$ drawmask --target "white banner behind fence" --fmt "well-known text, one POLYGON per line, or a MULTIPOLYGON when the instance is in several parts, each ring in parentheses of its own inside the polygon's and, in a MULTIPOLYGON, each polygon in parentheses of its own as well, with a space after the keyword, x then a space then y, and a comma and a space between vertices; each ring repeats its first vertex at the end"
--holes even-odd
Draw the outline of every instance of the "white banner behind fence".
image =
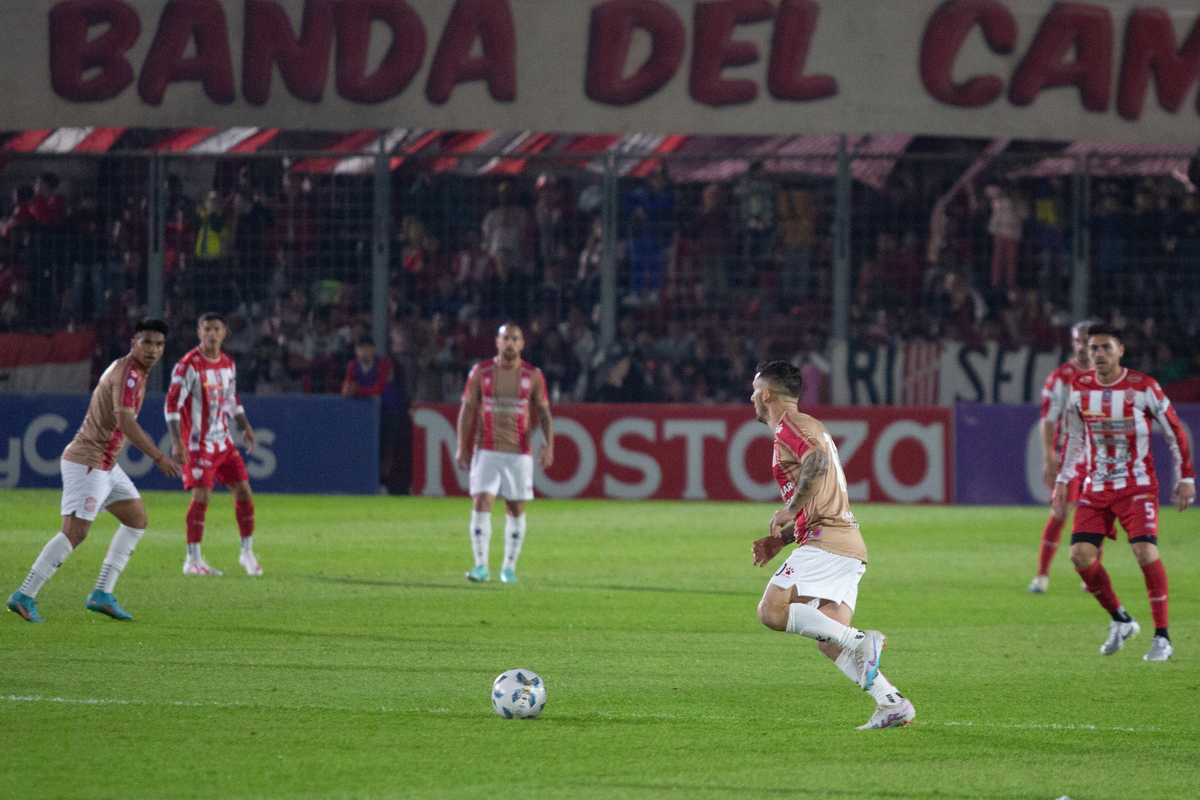
POLYGON ((1125 140, 1190 145, 1196 143, 1199 60, 1189 55, 1200 47, 1200 11, 1193 2, 1144 7, 1134 2, 1054 3, 1047 0, 824 0, 718 0, 712 3, 683 0, 248 0, 31 0, 7 4, 0 34, 0 80, 9 130, 63 126, 262 126, 335 130, 374 127, 734 134, 855 133, 895 132, 1045 139, 1125 140))

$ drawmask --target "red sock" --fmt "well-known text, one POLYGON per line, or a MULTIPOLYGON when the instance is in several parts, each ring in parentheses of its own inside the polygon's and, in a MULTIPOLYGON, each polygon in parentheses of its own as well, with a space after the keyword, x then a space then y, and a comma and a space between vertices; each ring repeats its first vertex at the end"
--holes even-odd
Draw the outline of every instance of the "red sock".
POLYGON ((190 504, 186 513, 187 539, 187 544, 200 543, 202 540, 204 532, 207 503, 202 503, 193 499, 190 504))
POLYGON ((1117 611, 1121 605, 1117 596, 1112 587, 1109 575, 1098 558, 1092 565, 1082 570, 1077 570, 1087 587, 1089 592, 1094 596, 1106 611, 1113 613, 1117 611))
POLYGON ((1065 520, 1060 520, 1053 516, 1050 516, 1043 531, 1037 574, 1041 576, 1047 575, 1060 543, 1062 531, 1065 524, 1065 520))
POLYGON ((1166 573, 1161 558, 1154 562, 1141 567, 1143 572, 1149 598, 1155 628, 1168 628, 1168 582, 1166 573))
POLYGON ((254 530, 254 507, 252 499, 248 499, 244 501, 235 501, 235 515, 241 537, 245 538, 252 537, 254 530))

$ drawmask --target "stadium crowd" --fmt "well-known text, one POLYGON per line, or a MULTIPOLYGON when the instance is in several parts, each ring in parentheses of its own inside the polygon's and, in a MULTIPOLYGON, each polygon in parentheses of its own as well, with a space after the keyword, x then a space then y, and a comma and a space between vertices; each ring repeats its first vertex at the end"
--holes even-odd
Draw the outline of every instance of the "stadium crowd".
MULTIPOLYGON (((813 403, 830 368, 826 346, 831 332, 833 182, 783 171, 778 164, 755 162, 730 179, 706 183, 674 180, 670 165, 621 182, 616 233, 619 315, 617 340, 603 351, 598 345, 600 277, 606 243, 600 213, 602 198, 595 174, 564 165, 501 180, 404 167, 393 172, 389 292, 389 354, 400 400, 457 400, 470 363, 493 354, 497 323, 516 319, 526 331, 526 357, 544 370, 553 400, 704 402, 743 401, 756 362, 780 358, 804 365, 813 403)), ((188 196, 181 176, 171 174, 166 184, 165 297, 167 319, 176 324, 209 310, 225 312, 230 332, 224 348, 237 360, 242 392, 339 392, 356 344, 369 334, 372 214, 370 177, 306 174, 274 162, 219 163, 211 186, 199 200, 188 196)), ((1070 182, 1058 177, 1014 178, 992 168, 963 185, 961 161, 900 161, 879 190, 857 182, 853 192, 851 338, 861 344, 883 344, 900 337, 1052 348, 1066 343, 1072 266, 1070 182)), ((98 368, 120 353, 147 304, 148 203, 127 170, 103 170, 96 184, 67 183, 52 171, 14 187, 0 224, 0 331, 96 328, 98 368)), ((1200 207, 1194 185, 1178 176, 1142 176, 1095 181, 1089 234, 1093 315, 1127 330, 1127 362, 1195 400, 1200 391, 1200 207)), ((196 344, 194 325, 173 324, 166 357, 171 362, 196 344)))

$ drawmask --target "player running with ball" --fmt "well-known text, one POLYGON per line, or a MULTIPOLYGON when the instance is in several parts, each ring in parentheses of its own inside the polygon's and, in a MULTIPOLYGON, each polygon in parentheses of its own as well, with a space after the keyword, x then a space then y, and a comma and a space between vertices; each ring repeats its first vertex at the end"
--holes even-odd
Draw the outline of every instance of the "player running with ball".
POLYGON ((887 638, 878 631, 862 631, 850 626, 861 578, 866 569, 867 553, 856 519, 850 510, 847 487, 835 444, 825 427, 816 419, 800 412, 796 406, 804 384, 799 369, 787 362, 777 361, 761 365, 754 379, 752 400, 758 420, 770 426, 775 432, 772 469, 786 505, 772 516, 769 535, 753 543, 754 564, 763 567, 789 543, 799 544, 771 579, 758 606, 759 619, 769 628, 815 639, 821 652, 834 661, 844 674, 874 698, 878 707, 862 729, 902 727, 913 722, 916 709, 879 670, 880 657, 887 638))
POLYGON ((1112 617, 1107 638, 1099 652, 1112 656, 1141 628, 1122 606, 1100 561, 1100 547, 1106 537, 1116 539, 1114 521, 1119 519, 1143 573, 1156 633, 1144 661, 1165 661, 1174 653, 1168 630, 1168 580, 1158 549, 1158 486, 1150 446, 1152 422, 1157 421, 1170 448, 1173 464, 1173 500, 1182 512, 1195 500, 1194 474, 1187 437, 1173 408, 1155 379, 1120 366, 1124 347, 1116 330, 1106 325, 1093 325, 1088 332, 1088 350, 1095 370, 1077 377, 1073 382, 1067 410, 1083 423, 1072 430, 1052 501, 1058 515, 1066 513, 1075 460, 1087 449, 1088 484, 1078 502, 1072 530, 1070 557, 1088 590, 1112 617))

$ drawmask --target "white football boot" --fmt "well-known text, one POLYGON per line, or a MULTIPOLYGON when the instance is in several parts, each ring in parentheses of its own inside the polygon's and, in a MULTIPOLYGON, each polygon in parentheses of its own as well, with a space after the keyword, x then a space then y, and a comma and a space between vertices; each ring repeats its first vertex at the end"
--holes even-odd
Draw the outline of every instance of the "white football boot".
POLYGON ((1155 636, 1152 640, 1152 645, 1149 651, 1143 656, 1143 660, 1148 661, 1165 661, 1169 659, 1173 653, 1173 646, 1168 638, 1160 636, 1155 636))
POLYGON ((1140 625, 1131 617, 1129 622, 1110 621, 1108 637, 1100 648, 1100 653, 1104 655, 1112 655, 1121 649, 1127 640, 1140 632, 1140 625))
POLYGON ((844 655, 849 655, 856 670, 855 682, 865 691, 870 688, 879 672, 881 653, 886 645, 887 637, 877 630, 861 631, 863 637, 844 651, 844 655))
POLYGON ((248 551, 242 550, 239 556, 239 562, 250 576, 261 576, 263 571, 256 557, 252 551, 248 551))
POLYGON ((1048 585, 1048 575, 1037 575, 1031 582, 1028 587, 1028 591, 1035 594, 1043 594, 1047 591, 1048 585))
POLYGON ((858 730, 881 729, 903 727, 913 724, 915 717, 915 708, 909 699, 902 699, 901 703, 889 706, 878 705, 874 713, 867 723, 857 728, 858 730))
POLYGON ((206 563, 202 557, 198 559, 186 559, 183 568, 183 575, 220 576, 223 574, 220 570, 217 570, 206 563))

